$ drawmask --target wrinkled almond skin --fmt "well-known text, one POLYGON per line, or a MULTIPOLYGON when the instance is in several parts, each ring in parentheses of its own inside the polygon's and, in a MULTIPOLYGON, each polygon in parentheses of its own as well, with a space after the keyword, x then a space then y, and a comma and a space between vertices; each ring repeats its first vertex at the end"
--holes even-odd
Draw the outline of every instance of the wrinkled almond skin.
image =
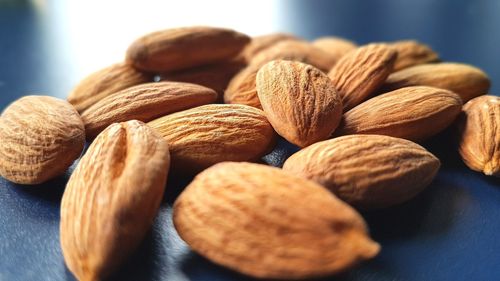
POLYGON ((465 164, 473 170, 481 172, 486 175, 500 177, 500 98, 497 96, 486 95, 477 97, 466 103, 463 107, 463 112, 458 121, 458 126, 460 130, 459 139, 459 152, 465 164))
POLYGON ((282 41, 289 40, 301 40, 295 36, 291 34, 283 33, 272 33, 270 34, 262 35, 253 37, 250 42, 243 50, 241 54, 245 61, 250 62, 255 55, 264 50, 282 41))
POLYGON ((394 64, 393 71, 398 71, 402 69, 421 64, 433 62, 437 62, 439 59, 439 55, 435 52, 428 46, 414 40, 400 40, 402 41, 397 41, 390 44, 398 53, 398 56, 394 64))
POLYGON ((330 71, 328 74, 341 97, 345 111, 349 110, 367 99, 381 86, 392 71, 394 63, 397 57, 397 53, 395 49, 386 44, 369 44, 358 48, 344 55, 330 71))
POLYGON ((188 174, 199 171, 214 164, 225 161, 256 161, 273 149, 275 142, 275 132, 262 111, 252 107, 241 105, 212 104, 198 107, 168 115, 149 122, 148 125, 161 134, 168 141, 172 159, 173 167, 178 171, 188 174))
POLYGON ((361 209, 373 209, 384 208, 402 203, 414 197, 429 185, 437 173, 441 162, 432 154, 419 145, 407 140, 385 136, 375 135, 350 135, 316 143, 294 154, 284 163, 283 170, 314 181, 326 187, 346 202, 361 209))
POLYGON ((430 87, 418 86, 399 89, 373 98, 361 104, 344 114, 343 121, 337 131, 337 135, 360 134, 373 134, 384 135, 402 138, 414 141, 422 141, 438 133, 446 128, 454 121, 461 111, 462 103, 460 97, 456 94, 447 90, 430 87))
POLYGON ((153 72, 158 72, 173 71, 226 61, 236 56, 250 40, 248 36, 230 29, 198 26, 199 27, 189 27, 170 29, 154 32, 139 38, 131 44, 126 53, 126 60, 131 63, 137 68, 144 71, 153 72))
POLYGON ((327 53, 307 42, 296 40, 284 40, 258 53, 249 63, 258 67, 260 67, 273 60, 282 60, 297 61, 312 65, 323 71, 327 71, 336 63, 336 59, 327 53))
POLYGON ((288 174, 277 168, 256 164, 227 162, 218 164, 200 173, 180 195, 174 205, 173 218, 174 224, 181 238, 189 244, 192 249, 213 262, 244 274, 259 278, 266 278, 288 280, 302 279, 338 273, 362 261, 373 257, 379 252, 380 246, 369 238, 366 225, 361 216, 354 210, 318 184, 308 180, 288 174))
POLYGON ((135 120, 124 123, 116 123, 110 126, 96 138, 78 164, 67 184, 61 204, 60 240, 65 263, 78 280, 102 280, 115 270, 138 246, 149 229, 156 214, 163 196, 169 167, 169 155, 167 143, 151 129, 141 122, 135 120))
POLYGON ((331 36, 322 37, 318 38, 312 42, 312 45, 330 54, 337 61, 343 56, 349 52, 357 48, 357 45, 353 42, 349 40, 343 38, 331 36))
POLYGON ((254 65, 250 65, 243 69, 231 79, 225 92, 224 93, 224 102, 230 104, 242 104, 262 109, 260 101, 257 94, 256 83, 256 75, 261 66, 254 65))
POLYGON ((20 184, 39 184, 64 173, 67 169, 80 155, 83 149, 85 141, 84 125, 77 111, 67 102, 53 97, 45 96, 26 96, 15 101, 5 109, 0 117, 0 175, 10 181, 20 184))
POLYGON ((475 67, 469 65, 456 63, 439 63, 435 64, 424 64, 411 67, 401 70, 390 75, 382 87, 381 92, 386 92, 404 87, 413 86, 428 86, 446 89, 457 93, 462 99, 464 103, 477 96, 487 93, 490 87, 490 81, 487 75, 481 70, 475 67))
POLYGON ((81 113, 90 106, 102 99, 118 91, 140 84, 152 81, 152 76, 141 72, 137 70, 130 65, 122 63, 118 63, 105 68, 91 74, 80 82, 67 97, 67 100, 81 113))
POLYGON ((338 125, 342 115, 342 103, 340 98, 327 75, 312 66, 298 62, 277 60, 264 65, 257 73, 257 90, 264 112, 277 133, 292 143, 302 147, 329 138, 338 125))
POLYGON ((92 140, 102 131, 107 127, 113 123, 135 120, 146 122, 165 115, 179 111, 202 105, 212 103, 216 100, 217 94, 211 89, 199 85, 177 82, 159 82, 155 83, 147 83, 126 89, 109 96, 98 102, 86 110, 82 115, 86 131, 87 139, 92 140))

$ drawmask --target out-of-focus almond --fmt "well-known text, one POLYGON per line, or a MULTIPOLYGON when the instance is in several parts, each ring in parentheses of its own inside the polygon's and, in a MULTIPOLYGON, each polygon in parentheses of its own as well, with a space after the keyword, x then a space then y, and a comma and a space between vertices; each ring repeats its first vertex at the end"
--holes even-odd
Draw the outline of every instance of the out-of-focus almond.
POLYGON ((343 56, 349 52, 357 48, 357 45, 353 42, 349 40, 343 38, 331 36, 322 37, 318 38, 312 42, 312 45, 330 54, 337 61, 343 56))
POLYGON ((401 41, 397 41, 390 44, 398 53, 398 56, 394 64, 393 71, 398 71, 405 68, 417 65, 426 63, 435 62, 439 60, 438 54, 435 52, 428 46, 414 40, 403 40, 401 41))
POLYGON ((243 50, 241 54, 244 59, 249 63, 255 55, 264 50, 282 41, 289 40, 301 40, 295 36, 291 34, 283 33, 272 33, 269 34, 253 37, 250 42, 243 50))
POLYGON ((242 70, 231 79, 225 92, 224 93, 224 102, 231 104, 242 104, 262 109, 260 101, 257 94, 256 83, 256 75, 261 66, 254 65, 250 65, 242 70))

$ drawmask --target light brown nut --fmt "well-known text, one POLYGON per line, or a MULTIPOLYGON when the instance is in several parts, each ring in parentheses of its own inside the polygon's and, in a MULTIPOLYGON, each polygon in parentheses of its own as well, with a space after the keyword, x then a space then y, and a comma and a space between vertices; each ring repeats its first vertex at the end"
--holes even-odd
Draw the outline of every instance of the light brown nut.
POLYGON ((275 132, 262 111, 252 107, 240 105, 213 104, 198 107, 168 115, 149 122, 148 125, 161 134, 168 141, 172 159, 173 167, 178 171, 188 174, 199 171, 214 164, 225 161, 256 161, 273 149, 275 142, 275 132))
POLYGON ((385 136, 375 135, 350 135, 316 143, 292 155, 284 164, 283 169, 292 174, 316 181, 329 189, 346 202, 359 208, 368 209, 383 208, 402 203, 414 197, 430 184, 438 171, 441 162, 432 154, 419 145, 407 140, 385 136))
POLYGON ((390 75, 380 91, 385 92, 409 86, 428 86, 446 89, 457 93, 462 99, 464 103, 477 96, 487 93, 490 87, 490 81, 488 77, 484 72, 477 68, 469 65, 456 63, 439 63, 435 64, 424 64, 411 67, 401 70, 390 75))
POLYGON ((342 98, 344 109, 345 112, 367 99, 383 84, 387 77, 392 71, 393 65, 397 57, 397 52, 391 47, 386 44, 369 44, 356 49, 343 56, 335 66, 331 70, 328 75, 332 80, 333 84, 342 98))
POLYGON ((211 89, 199 85, 177 82, 158 82, 156 83, 147 83, 125 89, 101 100, 86 110, 82 115, 88 140, 94 139, 100 132, 113 123, 133 120, 137 120, 147 122, 159 117, 179 111, 214 102, 218 95, 211 89))
POLYGON ((192 249, 215 263, 254 277, 290 280, 301 279, 338 273, 364 260, 374 257, 379 252, 380 246, 369 238, 365 222, 357 212, 319 185, 311 181, 288 174, 277 168, 257 164, 225 162, 212 167, 199 174, 181 194, 174 204, 173 218, 175 226, 181 238, 189 244, 192 249))
POLYGON ((459 152, 465 164, 473 170, 482 172, 486 175, 500 177, 500 97, 496 96, 487 95, 473 98, 463 106, 463 113, 458 120, 458 125, 460 130, 459 139, 459 152))
POLYGON ((84 125, 77 111, 67 102, 53 97, 45 96, 26 96, 14 102, 5 109, 0 117, 0 175, 10 181, 20 184, 39 184, 64 173, 67 169, 79 156, 83 149, 85 141, 84 125))
POLYGON ((254 56, 260 52, 282 41, 289 40, 302 40, 291 34, 283 33, 273 33, 269 34, 253 37, 250 42, 243 50, 240 55, 248 62, 251 61, 254 56))
POLYGON ((276 132, 292 143, 302 147, 329 138, 338 125, 342 115, 342 103, 340 98, 327 75, 314 67, 300 62, 284 61, 278 60, 266 64, 259 70, 256 78, 258 95, 265 113, 276 132))
POLYGON ((67 184, 61 204, 60 240, 65 263, 78 280, 101 280, 118 268, 138 246, 149 229, 160 205, 163 195, 169 167, 169 155, 167 143, 143 123, 135 120, 111 125, 96 138, 78 164, 67 184))
POLYGON ((127 51, 126 56, 127 61, 131 62, 135 67, 144 71, 157 72, 173 71, 195 67, 229 60, 238 54, 250 40, 248 36, 230 29, 198 26, 196 27, 189 27, 170 29, 154 32, 139 38, 131 44, 127 51))
POLYGON ((80 82, 67 97, 67 100, 81 113, 86 109, 98 101, 114 93, 126 88, 140 84, 152 81, 152 76, 141 72, 129 65, 122 63, 118 63, 105 68, 91 74, 80 82))
POLYGON ((456 94, 447 90, 430 87, 418 86, 399 89, 373 98, 361 104, 344 114, 343 121, 337 131, 337 135, 358 134, 373 134, 384 135, 402 138, 414 141, 422 141, 438 133, 443 130, 451 124, 459 114, 462 106, 461 98, 456 94))
POLYGON ((262 109, 260 101, 257 94, 256 83, 256 75, 261 66, 254 65, 250 65, 243 69, 231 79, 225 92, 224 93, 224 102, 230 104, 242 104, 262 109))
POLYGON ((353 42, 349 40, 343 38, 331 36, 322 37, 318 38, 312 42, 312 45, 330 54, 337 61, 343 56, 349 52, 357 48, 357 45, 353 42))
POLYGON ((323 71, 327 71, 336 63, 336 59, 327 53, 307 42, 296 40, 284 40, 258 53, 250 62, 250 64, 260 67, 273 60, 284 60, 297 61, 312 65, 323 71))
POLYGON ((428 46, 414 40, 400 40, 402 41, 397 41, 390 44, 398 53, 398 56, 394 64, 393 72, 406 68, 417 65, 426 63, 435 62, 439 60, 438 54, 435 52, 428 46))

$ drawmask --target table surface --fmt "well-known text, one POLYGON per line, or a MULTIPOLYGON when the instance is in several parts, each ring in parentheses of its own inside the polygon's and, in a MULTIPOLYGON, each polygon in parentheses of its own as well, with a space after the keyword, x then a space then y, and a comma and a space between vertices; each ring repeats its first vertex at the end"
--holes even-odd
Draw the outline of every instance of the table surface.
MULTIPOLYGON (((0 110, 22 95, 37 93, 64 98, 73 86, 88 73, 122 58, 128 43, 140 34, 164 27, 199 24, 229 26, 253 35, 276 31, 291 32, 308 39, 330 34, 345 37, 360 43, 413 38, 429 44, 438 52, 443 60, 469 63, 484 69, 493 81, 492 94, 499 94, 500 64, 499 50, 500 42, 500 1, 435 1, 431 0, 415 1, 261 1, 176 1, 180 3, 146 0, 133 3, 125 1, 34 1, 0 0, 0 110)), ((451 136, 454 131, 448 130, 423 145, 442 160, 442 167, 434 182, 416 198, 398 207, 363 214, 369 225, 373 238, 383 246, 379 256, 346 273, 325 280, 500 280, 500 180, 487 177, 467 169, 458 157, 451 136)), ((64 264, 59 245, 59 219, 60 201, 70 170, 66 175, 39 186, 28 187, 12 184, 0 177, 0 280, 75 280, 64 264)), ((165 197, 154 225, 139 249, 111 280, 194 280, 205 281, 252 280, 213 264, 190 250, 177 235, 171 221, 171 206, 177 195, 190 180, 170 175, 165 197)), ((296 148, 281 140, 277 147, 264 161, 279 167, 296 148)))

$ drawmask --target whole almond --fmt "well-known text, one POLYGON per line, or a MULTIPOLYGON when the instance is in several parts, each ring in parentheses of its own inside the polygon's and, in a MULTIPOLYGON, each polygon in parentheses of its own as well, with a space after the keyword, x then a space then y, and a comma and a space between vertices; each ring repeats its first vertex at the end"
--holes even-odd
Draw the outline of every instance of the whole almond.
POLYGON ((212 167, 199 174, 180 195, 174 205, 173 218, 175 226, 181 238, 189 244, 192 249, 213 262, 231 269, 254 277, 290 280, 301 279, 338 273, 362 261, 373 257, 379 252, 380 246, 369 238, 365 222, 359 214, 321 186, 311 181, 288 174, 277 168, 257 164, 225 162, 212 167))
POLYGON ((79 156, 83 149, 85 141, 84 125, 77 111, 67 102, 53 97, 45 96, 26 96, 14 102, 5 109, 0 117, 0 175, 10 181, 20 184, 39 184, 64 173, 67 169, 79 156))
POLYGON ((473 98, 487 93, 490 87, 490 81, 487 75, 481 70, 475 67, 469 65, 456 63, 439 63, 435 64, 424 64, 411 67, 401 70, 390 75, 380 91, 385 92, 409 86, 428 86, 446 89, 457 93, 462 99, 464 103, 473 98))
POLYGON ((131 121, 124 123, 117 123, 110 126, 96 138, 78 164, 67 184, 61 203, 60 239, 63 254, 66 264, 72 273, 80 280, 102 280, 115 270, 139 245, 152 223, 162 199, 169 167, 169 155, 167 143, 159 136, 141 122, 131 121))
POLYGON ((147 83, 125 89, 101 100, 86 110, 82 115, 86 131, 87 139, 92 140, 102 131, 111 124, 131 120, 136 120, 147 122, 159 117, 175 112, 214 102, 218 95, 211 89, 199 85, 177 82, 158 82, 156 83, 147 83))
POLYGON ((328 74, 342 99, 344 110, 345 112, 367 99, 383 84, 385 80, 392 71, 394 63, 397 57, 397 53, 395 49, 386 44, 369 44, 358 48, 344 55, 330 71, 328 74))
POLYGON ((241 54, 247 62, 251 61, 254 56, 260 52, 282 41, 289 40, 301 40, 295 36, 291 34, 283 33, 272 33, 270 34, 262 35, 260 36, 252 37, 250 42, 243 50, 241 54))
POLYGON ((257 94, 256 83, 256 75, 261 66, 253 65, 249 65, 244 69, 234 76, 229 83, 227 88, 224 93, 224 102, 231 104, 242 104, 262 109, 260 101, 257 94))
POLYGON ((330 54, 337 61, 343 56, 349 52, 357 48, 357 45, 353 42, 349 40, 343 38, 331 36, 326 36, 318 38, 312 42, 312 45, 330 54))
POLYGON ((173 168, 187 174, 199 171, 214 164, 225 161, 254 161, 259 159, 267 153, 271 151, 275 143, 275 132, 262 111, 252 107, 241 105, 212 104, 198 107, 168 115, 152 121, 147 124, 161 134, 168 142, 172 158, 173 168))
POLYGON ((200 27, 190 27, 170 29, 154 32, 139 38, 131 44, 127 51, 126 57, 127 61, 131 62, 135 67, 144 71, 155 72, 160 72, 180 70, 229 60, 237 55, 250 40, 248 36, 230 29, 198 26, 200 27))
POLYGON ((463 113, 458 123, 460 128, 459 149, 460 154, 465 164, 473 170, 482 172, 486 175, 500 177, 500 97, 496 96, 487 95, 473 98, 463 106, 463 113))
POLYGON ((414 141, 422 141, 438 133, 447 127, 453 122, 460 112, 462 105, 460 97, 456 94, 447 90, 430 87, 418 86, 413 87, 408 87, 393 91, 373 98, 361 104, 344 114, 343 121, 336 132, 338 135, 357 134, 373 134, 384 135, 402 138, 414 141))
POLYGON ((312 66, 298 62, 277 60, 266 64, 259 70, 256 78, 258 95, 265 113, 276 132, 292 143, 302 147, 329 138, 338 125, 342 115, 342 103, 340 98, 327 75, 312 66))
POLYGON ((390 44, 398 53, 398 56, 394 64, 393 71, 398 71, 402 69, 417 65, 426 63, 435 62, 439 60, 438 54, 435 52, 428 46, 414 40, 403 40, 401 41, 397 41, 390 44))
POLYGON ((316 143, 292 155, 284 164, 283 169, 295 175, 316 181, 329 189, 346 202, 360 208, 366 209, 383 208, 402 203, 414 197, 431 183, 439 168, 440 162, 436 157, 422 147, 410 141, 392 137, 376 135, 350 135, 316 143))
POLYGON ((90 106, 102 99, 114 93, 126 88, 140 84, 152 81, 152 76, 141 72, 137 70, 130 65, 121 63, 118 63, 105 68, 91 74, 80 82, 67 97, 67 100, 81 113, 90 106))

